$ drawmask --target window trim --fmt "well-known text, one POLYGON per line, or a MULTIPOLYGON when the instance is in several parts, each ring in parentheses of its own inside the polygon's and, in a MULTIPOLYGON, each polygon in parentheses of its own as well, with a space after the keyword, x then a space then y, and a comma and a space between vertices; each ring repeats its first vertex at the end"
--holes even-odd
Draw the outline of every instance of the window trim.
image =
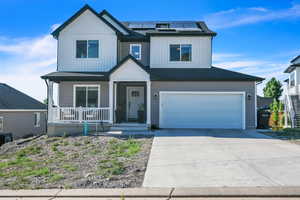
POLYGON ((0 121, 2 121, 2 128, 0 128, 0 132, 4 132, 4 117, 2 116, 0 116, 0 121))
MULTIPOLYGON (((100 105, 101 100, 100 102, 101 92, 101 85, 99 84, 100 85, 96 84, 77 84, 73 85, 73 107, 76 108, 76 88, 79 87, 97 87, 98 89, 98 105, 97 109, 98 108, 102 107, 100 105)), ((87 98, 88 98, 86 95, 86 106, 84 107, 87 107, 87 98)))
POLYGON ((182 43, 175 43, 177 44, 173 43, 170 43, 169 46, 169 62, 172 63, 191 63, 192 61, 192 44, 182 43), (182 50, 182 46, 185 45, 190 45, 191 47, 191 59, 188 61, 183 61, 181 60, 182 58, 181 52, 182 50), (171 58, 171 45, 179 45, 180 47, 180 59, 179 61, 172 61, 171 58))
POLYGON ((34 112, 34 127, 40 127, 41 115, 41 113, 39 112, 34 112), (35 120, 35 115, 38 117, 36 118, 37 120, 36 122, 35 120))
POLYGON ((135 44, 130 44, 130 48, 129 53, 131 55, 134 57, 136 56, 132 55, 132 50, 133 46, 139 46, 139 57, 135 59, 140 60, 141 60, 142 56, 142 45, 139 43, 133 43, 135 44))
POLYGON ((291 87, 295 87, 296 83, 296 71, 295 70, 291 72, 290 75, 289 80, 290 78, 289 85, 291 87), (294 79, 294 83, 292 86, 291 82, 292 84, 291 77, 295 78, 294 79))
POLYGON ((75 53, 74 52, 75 59, 77 59, 82 60, 80 59, 89 60, 96 60, 100 58, 100 40, 98 39, 75 39, 74 45, 75 53), (98 57, 96 58, 89 58, 88 55, 88 41, 90 41, 93 40, 98 41, 98 57), (87 57, 85 58, 77 58, 77 41, 87 41, 87 57))

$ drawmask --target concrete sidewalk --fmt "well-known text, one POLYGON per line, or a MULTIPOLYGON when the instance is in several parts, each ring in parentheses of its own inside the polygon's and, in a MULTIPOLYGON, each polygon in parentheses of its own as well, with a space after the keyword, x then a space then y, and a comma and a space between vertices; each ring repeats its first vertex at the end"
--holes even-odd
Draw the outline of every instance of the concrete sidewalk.
POLYGON ((117 189, 81 189, 61 190, 57 189, 49 190, 0 190, 0 200, 8 199, 36 200, 53 199, 57 200, 86 199, 104 199, 108 200, 121 199, 149 200, 158 199, 156 200, 165 199, 216 199, 233 199, 237 200, 242 199, 262 199, 260 198, 269 199, 300 199, 300 187, 238 187, 234 188, 222 187, 220 188, 139 188, 117 189))

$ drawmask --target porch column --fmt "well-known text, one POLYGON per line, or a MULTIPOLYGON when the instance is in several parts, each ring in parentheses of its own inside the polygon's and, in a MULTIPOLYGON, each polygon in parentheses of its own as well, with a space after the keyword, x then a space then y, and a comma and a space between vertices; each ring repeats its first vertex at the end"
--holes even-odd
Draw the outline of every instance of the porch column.
POLYGON ((117 85, 115 82, 113 86, 114 90, 114 95, 113 93, 114 97, 114 107, 113 111, 115 115, 114 115, 113 120, 114 123, 116 123, 116 114, 115 114, 117 109, 117 85))
POLYGON ((113 96, 114 92, 114 83, 113 81, 109 81, 109 105, 110 109, 109 116, 109 123, 113 124, 113 110, 114 108, 113 109, 114 104, 113 106, 114 98, 113 96))
POLYGON ((53 81, 48 81, 48 122, 53 122, 53 110, 52 112, 53 104, 53 81))
POLYGON ((149 81, 147 81, 146 85, 147 83, 147 119, 146 121, 147 125, 151 126, 149 125, 151 125, 151 82, 149 81))
POLYGON ((289 127, 288 126, 288 120, 287 105, 287 98, 288 98, 285 94, 284 101, 284 114, 285 124, 285 128, 289 127))

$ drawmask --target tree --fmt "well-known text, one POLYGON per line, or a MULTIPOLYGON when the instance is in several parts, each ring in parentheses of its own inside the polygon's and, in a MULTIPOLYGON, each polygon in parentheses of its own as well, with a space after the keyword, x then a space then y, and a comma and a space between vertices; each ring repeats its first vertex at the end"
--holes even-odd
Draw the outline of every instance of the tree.
POLYGON ((278 128, 279 122, 279 109, 280 105, 279 101, 278 101, 274 98, 272 105, 271 104, 272 114, 273 128, 276 129, 278 128))
POLYGON ((268 81, 264 89, 263 88, 264 96, 267 97, 271 97, 277 100, 278 101, 280 97, 281 96, 283 91, 281 82, 275 78, 273 77, 272 79, 268 81))
POLYGON ((47 98, 43 100, 43 103, 47 105, 48 105, 48 99, 47 98))

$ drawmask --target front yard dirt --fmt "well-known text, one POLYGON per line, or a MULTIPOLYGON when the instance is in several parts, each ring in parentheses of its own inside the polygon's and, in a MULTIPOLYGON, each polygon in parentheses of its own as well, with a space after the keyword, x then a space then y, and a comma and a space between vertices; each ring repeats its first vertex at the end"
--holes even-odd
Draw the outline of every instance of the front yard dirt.
POLYGON ((259 133, 261 133, 272 137, 275 138, 283 140, 286 140, 293 143, 300 145, 300 129, 298 128, 285 128, 285 129, 278 131, 263 131, 259 133))
POLYGON ((140 187, 142 184, 152 143, 152 137, 123 137, 101 136, 56 137, 51 137, 43 136, 20 145, 20 141, 15 141, 11 143, 7 143, 0 147, 0 189, 30 189, 53 188, 117 188, 140 187))

